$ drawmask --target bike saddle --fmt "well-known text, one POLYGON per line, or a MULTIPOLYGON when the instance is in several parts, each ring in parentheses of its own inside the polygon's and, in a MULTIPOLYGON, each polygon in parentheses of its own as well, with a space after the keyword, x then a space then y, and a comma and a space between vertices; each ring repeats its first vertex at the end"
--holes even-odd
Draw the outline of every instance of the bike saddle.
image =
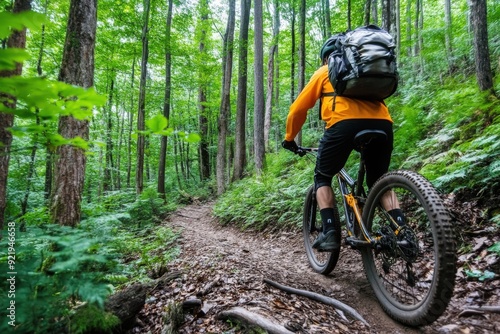
POLYGON ((371 129, 366 129, 368 130, 363 130, 357 133, 354 138, 354 149, 359 152, 363 149, 373 140, 383 140, 383 141, 387 140, 387 136, 385 132, 381 130, 371 129))

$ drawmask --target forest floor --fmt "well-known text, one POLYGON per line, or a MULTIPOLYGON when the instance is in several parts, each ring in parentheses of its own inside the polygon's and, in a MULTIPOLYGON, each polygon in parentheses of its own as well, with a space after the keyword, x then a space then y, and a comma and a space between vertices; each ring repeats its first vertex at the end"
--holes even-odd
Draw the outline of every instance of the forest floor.
MULTIPOLYGON (((166 333, 165 308, 173 302, 182 303, 190 299, 201 301, 202 305, 184 317, 178 333, 253 333, 250 328, 235 329, 235 322, 220 320, 217 316, 220 312, 238 306, 266 317, 297 333, 500 333, 500 314, 488 312, 472 312, 467 310, 468 306, 489 305, 500 305, 500 281, 498 277, 485 281, 471 280, 463 274, 464 264, 471 265, 473 259, 478 265, 486 260, 484 240, 480 246, 480 234, 472 236, 473 249, 459 257, 459 269, 454 296, 445 313, 434 324, 417 329, 404 326, 390 319, 379 305, 364 274, 360 253, 343 247, 337 266, 331 274, 326 276, 315 273, 309 267, 302 241, 301 231, 272 233, 244 232, 232 226, 221 226, 211 214, 213 202, 191 204, 170 215, 164 223, 180 233, 179 243, 181 248, 181 255, 168 265, 168 273, 174 273, 174 279, 150 292, 138 319, 138 324, 129 333, 166 333), (298 295, 286 293, 263 282, 265 278, 293 288, 312 291, 338 300, 352 307, 367 321, 370 326, 339 312, 332 307, 298 295), (484 257, 478 260, 482 252, 484 257)), ((493 264, 498 268, 498 256, 493 264)))

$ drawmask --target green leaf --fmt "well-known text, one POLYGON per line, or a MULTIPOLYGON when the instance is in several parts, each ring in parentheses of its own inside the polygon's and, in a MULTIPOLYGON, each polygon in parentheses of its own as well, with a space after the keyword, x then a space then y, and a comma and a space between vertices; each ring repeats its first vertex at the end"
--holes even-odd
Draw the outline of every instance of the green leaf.
POLYGON ((493 272, 487 271, 489 270, 485 270, 485 272, 479 277, 479 281, 482 281, 490 279, 494 279, 495 277, 495 273, 493 272))
POLYGON ((489 246, 488 251, 493 252, 499 255, 500 255, 500 241, 495 243, 490 247, 489 246))
POLYGON ((201 141, 201 136, 199 134, 195 133, 190 133, 187 137, 187 142, 192 143, 196 143, 200 141, 201 141))
POLYGON ((40 29, 45 20, 45 16, 39 13, 31 11, 26 11, 20 13, 0 12, 0 22, 3 22, 0 26, 0 39, 6 38, 11 34, 11 30, 21 30, 25 28, 37 30, 40 29))
POLYGON ((151 130, 153 133, 157 133, 163 130, 168 126, 168 122, 167 118, 162 115, 159 114, 146 121, 146 125, 150 131, 151 130))
POLYGON ((14 48, 8 49, 0 49, 0 70, 11 70, 15 69, 17 63, 21 63, 29 59, 29 54, 24 49, 14 48))

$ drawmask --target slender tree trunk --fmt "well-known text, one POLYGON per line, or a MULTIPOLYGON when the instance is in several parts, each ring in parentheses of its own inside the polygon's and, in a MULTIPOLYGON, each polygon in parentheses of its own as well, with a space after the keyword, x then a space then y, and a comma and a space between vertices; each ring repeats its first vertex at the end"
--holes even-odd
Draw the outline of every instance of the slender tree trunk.
POLYGON ((448 68, 450 75, 453 71, 453 54, 452 31, 452 27, 451 4, 451 0, 444 0, 445 32, 445 37, 446 55, 448 63, 448 68))
POLYGON ((365 0, 364 13, 364 25, 369 25, 371 20, 370 21, 371 8, 371 4, 372 0, 365 0))
MULTIPOLYGON (((97 18, 97 0, 71 0, 66 39, 59 79, 61 81, 86 88, 93 86, 94 72, 94 53, 97 18)), ((82 149, 66 145, 57 148, 57 158, 55 168, 55 187, 53 192, 51 212, 53 221, 62 225, 76 226, 80 219, 80 206, 84 183, 86 160, 85 153, 82 149)), ((70 116, 62 116, 59 121, 59 133, 66 138, 80 137, 87 140, 89 128, 87 120, 78 120, 70 116)))
POLYGON ((295 25, 296 21, 295 0, 292 0, 292 7, 291 30, 291 50, 290 73, 290 78, 291 82, 290 89, 290 104, 295 100, 295 78, 296 56, 296 31, 295 25))
POLYGON ((352 15, 351 4, 351 0, 348 0, 347 3, 347 29, 350 30, 352 29, 352 21, 351 17, 352 15))
POLYGON ((372 15, 371 16, 371 23, 378 25, 378 0, 371 0, 372 2, 371 7, 371 11, 372 15))
POLYGON ((131 188, 131 180, 132 158, 132 140, 133 118, 133 113, 132 111, 134 107, 134 91, 135 69, 135 63, 136 61, 134 56, 132 63, 130 91, 131 91, 130 100, 130 109, 128 112, 129 117, 128 128, 127 151, 127 169, 126 184, 127 188, 131 188))
POLYGON ((224 51, 223 84, 220 112, 218 120, 218 142, 216 176, 217 178, 217 192, 220 196, 225 190, 226 186, 226 160, 227 156, 226 149, 226 141, 228 133, 228 122, 230 115, 230 93, 232 72, 233 52, 233 46, 235 22, 235 0, 229 0, 229 13, 228 20, 223 46, 224 51))
MULTIPOLYGON (((114 91, 114 74, 112 74, 109 93, 108 105, 106 118, 106 140, 105 163, 103 185, 103 192, 113 190, 113 171, 114 167, 113 154, 113 150, 112 127, 113 127, 112 120, 113 97, 114 91)), ((114 72, 114 70, 111 71, 114 72)))
MULTIPOLYGON (((300 4, 299 19, 300 17, 299 28, 299 53, 298 86, 298 91, 301 92, 305 85, 305 67, 306 61, 305 63, 306 58, 305 51, 305 30, 306 24, 305 26, 306 16, 306 0, 301 0, 300 4)), ((302 131, 299 131, 295 139, 295 140, 299 146, 302 145, 302 131)))
POLYGON ((330 1, 328 0, 324 0, 325 12, 325 17, 326 33, 325 40, 332 35, 331 12, 330 14, 330 1))
POLYGON ((237 107, 237 112, 235 122, 235 145, 234 160, 233 181, 241 179, 243 177, 243 173, 246 163, 246 123, 247 111, 246 113, 247 84, 248 72, 247 74, 248 62, 248 40, 249 20, 251 4, 251 0, 241 0, 241 21, 239 37, 240 48, 239 49, 238 72, 238 84, 237 107))
POLYGON ((407 0, 406 11, 406 36, 407 52, 407 56, 411 58, 412 52, 412 47, 411 49, 412 41, 412 26, 411 21, 412 23, 411 16, 411 6, 412 0, 407 0))
POLYGON ((474 38, 473 39, 475 63, 476 67, 476 74, 478 85, 481 91, 491 90, 493 94, 493 78, 489 54, 487 22, 487 7, 486 0, 468 0, 470 10, 472 29, 474 38))
MULTIPOLYGON (((117 114, 117 122, 119 129, 119 135, 117 149, 117 157, 116 168, 117 172, 116 177, 116 188, 117 190, 121 190, 121 156, 122 156, 121 152, 123 143, 123 139, 125 124, 125 115, 121 115, 118 111, 117 114)), ((120 105, 117 100, 117 107, 119 104, 120 106, 121 102, 120 100, 120 105)))
MULTIPOLYGON (((207 98, 207 86, 208 84, 206 79, 200 81, 198 89, 199 128, 201 139, 199 151, 200 178, 202 182, 210 178, 210 165, 209 142, 209 127, 207 115, 210 109, 206 106, 207 98)), ((206 54, 205 45, 207 37, 208 21, 209 13, 208 0, 200 0, 201 24, 201 34, 199 46, 199 51, 202 56, 206 54)), ((206 71, 200 71, 199 78, 206 78, 206 71)))
MULTIPOLYGON (((172 0, 168 0, 168 8, 166 24, 166 30, 165 37, 166 41, 165 54, 165 66, 166 70, 165 81, 165 90, 164 101, 163 114, 168 120, 170 116, 171 82, 171 69, 172 65, 171 54, 171 36, 172 14, 172 9, 173 5, 172 0)), ((162 135, 159 162, 157 191, 163 199, 166 199, 165 192, 165 173, 166 167, 167 145, 167 137, 162 135)))
POLYGON ((255 87, 254 102, 254 157, 257 174, 261 174, 264 167, 265 148, 264 137, 264 104, 263 53, 263 11, 262 0, 255 0, 254 17, 254 53, 254 83, 255 87))
MULTIPOLYGON (((150 0, 144 0, 144 17, 142 33, 142 50, 141 69, 138 113, 137 130, 140 132, 145 130, 145 100, 146 90, 147 68, 149 52, 148 33, 149 28, 150 0)), ((137 156, 136 179, 136 193, 138 194, 142 193, 144 185, 144 173, 145 151, 145 136, 139 133, 137 143, 137 156)))
POLYGON ((276 0, 274 0, 273 30, 273 39, 272 44, 269 51, 268 68, 267 75, 267 91, 265 107, 264 132, 264 137, 265 147, 267 151, 269 148, 269 136, 271 125, 272 109, 273 105, 274 77, 274 71, 276 59, 277 58, 278 40, 280 22, 279 19, 279 2, 276 0))

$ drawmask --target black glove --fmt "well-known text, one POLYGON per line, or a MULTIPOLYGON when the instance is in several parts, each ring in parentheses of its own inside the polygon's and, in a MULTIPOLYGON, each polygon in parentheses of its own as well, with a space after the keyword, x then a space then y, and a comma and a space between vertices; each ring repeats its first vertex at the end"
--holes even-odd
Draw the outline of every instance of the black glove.
POLYGON ((282 143, 282 147, 288 150, 289 150, 294 153, 297 153, 298 149, 299 149, 295 141, 294 140, 290 141, 284 140, 282 143))

